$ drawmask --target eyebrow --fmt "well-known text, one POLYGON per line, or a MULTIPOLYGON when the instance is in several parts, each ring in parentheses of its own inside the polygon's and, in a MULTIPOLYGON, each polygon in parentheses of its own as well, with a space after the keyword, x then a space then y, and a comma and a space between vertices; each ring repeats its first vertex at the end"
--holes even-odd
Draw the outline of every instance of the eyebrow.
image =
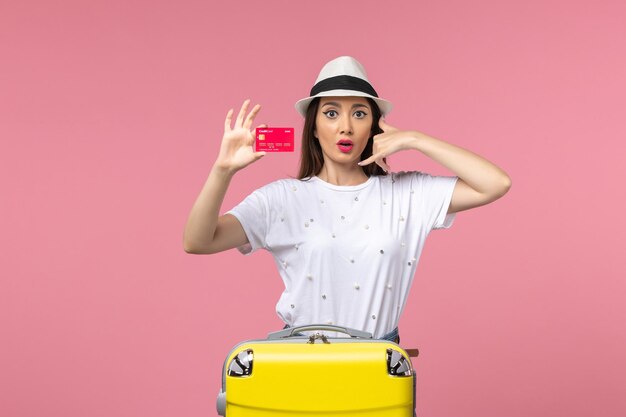
MULTIPOLYGON (((341 107, 339 103, 335 102, 327 102, 322 105, 322 107, 329 105, 335 106, 337 107, 341 107)), ((357 103, 352 105, 352 108, 360 107, 364 107, 368 109, 369 109, 369 106, 366 105, 361 103, 357 103)))

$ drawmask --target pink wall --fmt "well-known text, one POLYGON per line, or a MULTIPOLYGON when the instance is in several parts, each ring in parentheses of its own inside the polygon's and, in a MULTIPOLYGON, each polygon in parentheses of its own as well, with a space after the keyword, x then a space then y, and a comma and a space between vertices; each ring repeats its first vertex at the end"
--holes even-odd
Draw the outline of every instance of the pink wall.
MULTIPOLYGON (((13 417, 212 416, 224 355, 239 340, 260 337, 282 326, 273 310, 282 286, 268 253, 244 257, 234 251, 210 257, 184 254, 181 241, 185 219, 216 155, 226 111, 248 97, 264 106, 257 121, 302 128, 292 103, 306 95, 323 62, 342 54, 353 55, 363 63, 380 93, 396 104, 388 123, 423 131, 481 153, 506 169, 514 180, 510 194, 492 205, 459 215, 452 230, 435 232, 425 250, 401 329, 405 346, 419 346, 418 413, 428 417, 626 416, 626 311, 625 202, 626 8, 621 0, 462 1, 237 1, 216 5, 209 1, 38 1, 3 2, 0 6, 0 231, 0 415, 13 417)), ((296 173, 297 155, 271 155, 236 176, 223 207, 228 209, 257 186, 296 173)), ((447 173, 417 153, 392 157, 393 168, 447 173)))

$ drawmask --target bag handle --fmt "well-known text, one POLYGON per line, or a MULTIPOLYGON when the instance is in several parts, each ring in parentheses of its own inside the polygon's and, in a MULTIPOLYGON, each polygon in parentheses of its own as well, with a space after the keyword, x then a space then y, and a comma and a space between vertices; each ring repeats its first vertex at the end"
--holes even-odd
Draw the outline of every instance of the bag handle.
POLYGON ((314 331, 318 330, 329 331, 333 331, 347 334, 351 337, 356 338, 361 338, 372 339, 372 334, 370 333, 350 328, 332 325, 318 324, 313 324, 311 325, 292 327, 268 334, 267 340, 268 339, 272 340, 290 337, 294 337, 294 333, 297 333, 305 331, 314 331))

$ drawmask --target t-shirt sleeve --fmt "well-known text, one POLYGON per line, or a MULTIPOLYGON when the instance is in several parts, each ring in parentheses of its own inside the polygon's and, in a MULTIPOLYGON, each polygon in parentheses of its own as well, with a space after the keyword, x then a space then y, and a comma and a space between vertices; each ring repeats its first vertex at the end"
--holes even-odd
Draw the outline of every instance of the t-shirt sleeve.
POLYGON ((244 255, 250 254, 260 248, 266 248, 266 238, 268 230, 269 207, 267 194, 265 189, 261 188, 249 195, 239 204, 226 213, 236 217, 242 226, 249 242, 246 244, 237 248, 244 255))
POLYGON ((422 204, 424 219, 430 229, 443 229, 451 227, 455 218, 456 213, 447 214, 450 205, 453 193, 458 177, 454 176, 432 176, 428 174, 417 172, 417 181, 422 192, 422 204))

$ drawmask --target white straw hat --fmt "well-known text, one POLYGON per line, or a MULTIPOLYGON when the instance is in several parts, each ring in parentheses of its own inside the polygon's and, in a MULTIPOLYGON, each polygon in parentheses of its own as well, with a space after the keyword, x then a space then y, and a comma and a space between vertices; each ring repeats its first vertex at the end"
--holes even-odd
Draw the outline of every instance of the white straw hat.
POLYGON ((379 98, 377 93, 368 80, 365 70, 361 64, 355 59, 349 56, 341 56, 325 64, 316 80, 309 97, 299 100, 295 105, 296 110, 304 117, 311 101, 317 97, 340 96, 349 96, 368 97, 374 100, 377 104, 383 116, 389 113, 392 109, 392 105, 389 101, 379 98))

